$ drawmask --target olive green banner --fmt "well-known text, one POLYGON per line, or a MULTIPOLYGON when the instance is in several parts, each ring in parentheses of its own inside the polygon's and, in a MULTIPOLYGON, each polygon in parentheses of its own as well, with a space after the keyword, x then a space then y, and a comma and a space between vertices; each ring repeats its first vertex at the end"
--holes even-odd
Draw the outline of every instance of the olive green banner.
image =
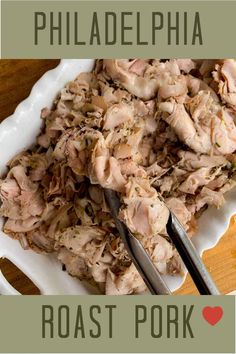
POLYGON ((28 0, 2 0, 1 5, 1 58, 82 58, 149 57, 166 58, 177 57, 210 58, 235 57, 236 52, 234 42, 236 1, 113 1, 62 1, 50 0, 46 1, 28 0))
POLYGON ((124 296, 118 297, 110 296, 0 296, 0 353, 93 353, 115 353, 225 353, 235 353, 235 300, 233 296, 124 296))

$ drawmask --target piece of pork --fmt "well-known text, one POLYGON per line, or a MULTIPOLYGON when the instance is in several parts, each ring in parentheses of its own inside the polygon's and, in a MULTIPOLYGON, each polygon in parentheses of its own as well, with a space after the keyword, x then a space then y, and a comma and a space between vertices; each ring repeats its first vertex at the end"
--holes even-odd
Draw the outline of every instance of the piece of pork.
POLYGON ((219 208, 224 204, 225 200, 223 196, 223 193, 219 191, 213 191, 210 189, 206 187, 203 187, 199 195, 197 196, 196 201, 196 211, 200 210, 202 208, 206 205, 213 206, 217 208, 219 208))
POLYGON ((155 97, 159 86, 158 80, 154 78, 153 79, 147 78, 137 74, 137 73, 129 70, 129 65, 127 68, 127 61, 123 59, 117 60, 109 59, 105 59, 107 60, 103 60, 104 68, 111 79, 118 82, 126 89, 131 93, 136 96, 144 100, 149 100, 155 97))
POLYGON ((177 135, 181 141, 195 151, 201 153, 210 153, 212 145, 211 144, 211 140, 209 134, 203 130, 200 126, 196 126, 191 118, 188 113, 187 113, 183 104, 178 104, 173 101, 168 102, 164 102, 159 104, 159 110, 163 113, 162 117, 174 130, 177 135))
POLYGON ((125 186, 126 180, 122 174, 121 175, 121 171, 119 163, 114 157, 98 156, 94 158, 94 162, 93 167, 95 172, 96 178, 96 180, 102 187, 106 188, 110 188, 119 192, 123 191, 125 186))
POLYGON ((119 215, 121 219, 125 222, 131 231, 136 234, 140 234, 144 236, 149 236, 156 233, 160 232, 164 230, 169 216, 168 210, 165 206, 159 199, 143 198, 136 197, 131 200, 124 198, 124 202, 126 206, 121 210, 119 215))
POLYGON ((58 256, 58 258, 66 268, 67 272, 73 276, 75 276, 82 280, 85 279, 91 279, 91 273, 89 268, 86 264, 85 260, 81 257, 77 255, 76 255, 64 247, 61 247, 58 252, 57 258, 58 256))
POLYGON ((177 273, 180 271, 181 267, 181 263, 180 258, 172 244, 166 240, 167 239, 159 235, 155 235, 152 239, 153 249, 152 251, 149 251, 151 255, 152 260, 154 263, 156 267, 161 274, 168 274, 168 269, 172 263, 172 265, 173 273, 177 273))
POLYGON ((178 59, 176 60, 177 64, 179 67, 180 71, 181 71, 187 74, 192 70, 196 68, 196 64, 193 60, 185 58, 186 59, 178 59))
POLYGON ((88 264, 93 264, 97 262, 102 256, 106 243, 106 232, 101 229, 101 228, 93 226, 74 226, 76 227, 67 228, 65 231, 56 233, 56 240, 55 249, 59 249, 62 245, 64 247, 73 253, 81 257, 86 260, 88 264))
POLYGON ((179 76, 174 79, 170 80, 169 80, 161 85, 158 91, 158 100, 165 100, 171 98, 175 98, 176 100, 184 102, 185 99, 188 92, 187 82, 185 76, 179 76))
POLYGON ((124 206, 121 210, 119 216, 126 224, 129 228, 134 234, 139 234, 145 236, 150 236, 154 234, 158 233, 164 230, 169 216, 169 212, 163 202, 159 199, 157 194, 154 188, 150 187, 147 189, 143 186, 138 183, 132 178, 126 186, 126 193, 123 198, 124 206))
POLYGON ((198 188, 206 185, 210 182, 215 179, 216 176, 220 173, 220 169, 216 170, 213 172, 211 168, 206 167, 202 167, 189 174, 187 178, 181 183, 179 187, 179 191, 180 191, 187 194, 195 194, 198 188))
POLYGON ((229 60, 224 60, 222 65, 218 64, 216 66, 216 71, 212 73, 214 78, 217 83, 218 83, 218 87, 219 93, 223 101, 224 102, 228 104, 233 108, 236 109, 236 61, 233 59, 227 59, 229 60))
POLYGON ((211 98, 216 102, 219 102, 219 99, 217 94, 213 88, 200 78, 193 76, 189 74, 190 75, 187 75, 186 79, 189 92, 189 96, 193 98, 195 96, 201 91, 204 91, 205 93, 209 93, 211 98))
POLYGON ((124 159, 119 161, 120 169, 123 176, 130 177, 128 176, 143 177, 143 178, 147 177, 148 172, 141 166, 140 166, 135 162, 131 159, 124 159))
POLYGON ((183 104, 178 104, 172 101, 168 102, 160 103, 159 108, 163 113, 162 117, 174 130, 181 141, 183 142, 196 152, 201 153, 210 154, 214 149, 217 153, 226 154, 233 153, 236 149, 236 127, 233 119, 229 112, 219 107, 215 107, 216 112, 208 112, 206 103, 209 98, 209 94, 203 94, 197 106, 191 107, 191 117, 187 112, 183 104))
POLYGON ((165 201, 168 207, 176 216, 183 226, 187 228, 187 225, 188 223, 191 219, 192 215, 185 205, 185 203, 179 198, 175 198, 171 197, 173 198, 167 198, 165 201))
POLYGON ((8 233, 19 233, 31 231, 38 228, 40 226, 41 222, 40 218, 31 216, 31 217, 28 218, 23 220, 21 219, 14 219, 8 218, 4 225, 4 232, 8 233))
POLYGON ((32 182, 26 174, 25 169, 22 165, 17 165, 12 168, 9 172, 5 180, 0 183, 0 196, 2 203, 0 211, 2 216, 8 217, 11 221, 9 219, 9 230, 11 225, 15 228, 22 228, 25 224, 28 232, 31 224, 31 226, 35 225, 35 220, 39 218, 40 215, 42 215, 45 205, 41 194, 38 190, 38 184, 32 182), (21 222, 27 219, 27 222, 23 224, 21 222), (15 224, 13 220, 20 220, 15 224), (30 222, 30 217, 32 219, 30 222))
POLYGON ((235 152, 236 148, 236 128, 233 117, 230 113, 230 111, 225 109, 221 109, 218 113, 218 115, 213 118, 212 123, 212 143, 215 149, 218 152, 224 155, 230 154, 235 152))
POLYGON ((208 155, 198 154, 188 151, 181 150, 177 153, 180 158, 178 165, 188 171, 193 171, 197 169, 204 168, 212 168, 222 166, 230 166, 229 162, 224 156, 220 155, 216 155, 210 156, 208 155))
POLYGON ((141 277, 133 264, 128 268, 126 268, 121 274, 115 275, 110 269, 107 273, 106 282, 105 294, 108 295, 128 295, 134 293, 141 293, 145 291, 146 287, 141 277))
POLYGON ((107 111, 104 117, 104 122, 103 129, 106 130, 111 130, 120 125, 125 123, 126 122, 132 123, 134 119, 133 111, 133 107, 131 105, 120 102, 122 103, 112 105, 107 111))

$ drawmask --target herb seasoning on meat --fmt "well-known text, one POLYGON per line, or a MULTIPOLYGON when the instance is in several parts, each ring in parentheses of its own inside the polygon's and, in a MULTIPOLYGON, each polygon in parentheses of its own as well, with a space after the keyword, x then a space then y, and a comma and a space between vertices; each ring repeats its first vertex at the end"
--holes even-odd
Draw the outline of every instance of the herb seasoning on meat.
POLYGON ((220 207, 224 202, 224 193, 235 186, 236 144, 236 60, 197 60, 185 59, 159 60, 121 59, 117 60, 98 60, 93 72, 80 74, 74 81, 67 84, 55 101, 52 109, 42 109, 42 118, 45 124, 33 150, 20 153, 8 163, 9 170, 5 178, 0 180, 1 215, 5 217, 4 232, 20 240, 21 244, 38 252, 55 253, 70 274, 81 279, 86 279, 95 284, 106 294, 133 294, 145 291, 145 285, 131 262, 118 234, 104 199, 102 187, 114 189, 120 194, 122 202, 120 217, 141 241, 160 272, 174 275, 181 272, 181 263, 177 252, 166 234, 166 224, 168 217, 168 210, 162 200, 175 213, 190 236, 196 232, 198 216, 209 206, 220 207))

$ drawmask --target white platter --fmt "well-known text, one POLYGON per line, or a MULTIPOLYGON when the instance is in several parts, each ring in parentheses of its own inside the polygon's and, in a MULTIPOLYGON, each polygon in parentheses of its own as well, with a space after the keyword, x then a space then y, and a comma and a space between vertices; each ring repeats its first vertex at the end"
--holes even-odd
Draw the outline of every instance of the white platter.
MULTIPOLYGON (((29 97, 20 104, 13 115, 3 121, 0 125, 0 174, 2 175, 6 170, 6 163, 17 153, 33 144, 40 130, 41 124, 40 113, 42 108, 46 106, 50 107, 52 102, 56 95, 67 82, 74 79, 80 72, 93 70, 94 60, 90 59, 84 60, 74 59, 72 60, 62 60, 58 67, 46 73, 34 86, 29 97)), ((73 278, 61 270, 61 264, 51 255, 38 255, 31 251, 24 251, 18 242, 11 239, 0 230, 0 258, 6 257, 27 275, 35 284, 40 290, 42 294, 91 294, 92 290, 78 280, 73 278)), ((236 213, 236 189, 226 194, 226 202, 224 206, 218 210, 210 208, 203 214, 199 221, 199 230, 192 240, 200 255, 206 250, 215 246, 221 237, 228 228, 231 216, 236 213)), ((0 294, 19 294, 6 280, 0 271, 0 294)), ((173 291, 179 288, 184 281, 184 277, 178 276, 173 277, 169 276, 165 278, 171 290, 173 291)), ((3 220, 0 218, 0 229, 2 229, 3 220)))

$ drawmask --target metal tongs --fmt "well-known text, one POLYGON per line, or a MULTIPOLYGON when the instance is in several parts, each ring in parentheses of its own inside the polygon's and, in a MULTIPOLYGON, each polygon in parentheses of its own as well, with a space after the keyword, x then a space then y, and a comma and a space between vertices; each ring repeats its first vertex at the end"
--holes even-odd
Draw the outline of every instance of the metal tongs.
MULTIPOLYGON (((171 293, 168 287, 146 251, 139 240, 133 235, 125 224, 118 219, 118 213, 121 205, 119 197, 115 191, 108 189, 104 189, 106 201, 110 209, 111 214, 114 219, 117 229, 130 257, 152 295, 170 295, 171 293)), ((201 295, 220 295, 220 293, 191 241, 175 215, 170 210, 167 226, 167 232, 171 240, 179 253, 195 284, 201 295)))

